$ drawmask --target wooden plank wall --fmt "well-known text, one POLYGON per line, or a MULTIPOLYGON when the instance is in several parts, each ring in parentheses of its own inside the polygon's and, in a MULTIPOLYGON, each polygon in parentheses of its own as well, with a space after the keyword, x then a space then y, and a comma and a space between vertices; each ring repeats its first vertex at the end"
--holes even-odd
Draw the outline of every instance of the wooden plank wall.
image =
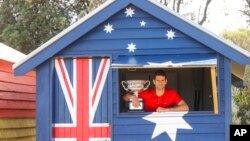
POLYGON ((36 141, 36 122, 35 118, 36 112, 36 100, 35 96, 36 90, 36 84, 35 77, 36 75, 34 71, 30 72, 23 76, 14 76, 12 68, 13 63, 0 59, 0 141, 4 140, 5 141, 36 141))

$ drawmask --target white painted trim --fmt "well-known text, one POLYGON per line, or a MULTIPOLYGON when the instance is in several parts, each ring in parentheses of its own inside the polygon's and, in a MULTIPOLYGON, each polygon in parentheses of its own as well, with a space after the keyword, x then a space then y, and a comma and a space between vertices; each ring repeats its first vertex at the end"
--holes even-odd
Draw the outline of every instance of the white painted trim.
POLYGON ((26 57, 26 55, 6 45, 0 42, 0 59, 11 62, 15 62, 13 63, 17 62, 26 57))

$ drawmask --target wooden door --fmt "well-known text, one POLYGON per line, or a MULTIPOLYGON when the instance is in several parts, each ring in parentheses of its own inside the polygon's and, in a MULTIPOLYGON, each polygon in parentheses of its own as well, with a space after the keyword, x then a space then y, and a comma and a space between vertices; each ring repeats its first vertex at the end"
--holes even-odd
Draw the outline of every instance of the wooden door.
POLYGON ((53 105, 53 138, 56 140, 65 139, 81 141, 88 141, 92 139, 105 140, 110 140, 111 136, 111 128, 109 120, 108 109, 109 111, 108 105, 109 93, 107 77, 108 75, 110 64, 110 58, 75 58, 77 59, 69 58, 56 58, 55 61, 55 73, 53 105))

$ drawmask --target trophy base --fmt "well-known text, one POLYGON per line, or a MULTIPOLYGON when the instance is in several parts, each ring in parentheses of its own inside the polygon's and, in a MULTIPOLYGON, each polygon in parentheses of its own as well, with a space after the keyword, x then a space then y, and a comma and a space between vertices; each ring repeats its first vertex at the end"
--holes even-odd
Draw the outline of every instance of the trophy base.
POLYGON ((132 111, 144 111, 143 106, 143 100, 141 99, 139 99, 140 105, 139 107, 135 107, 132 105, 132 101, 130 100, 128 103, 128 108, 129 112, 132 111))

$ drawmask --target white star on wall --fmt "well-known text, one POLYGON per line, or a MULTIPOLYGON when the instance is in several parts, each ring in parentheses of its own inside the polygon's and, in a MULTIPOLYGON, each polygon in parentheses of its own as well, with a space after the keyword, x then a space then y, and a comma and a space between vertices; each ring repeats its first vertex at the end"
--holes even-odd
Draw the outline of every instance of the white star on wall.
POLYGON ((173 30, 172 32, 172 28, 171 30, 167 30, 167 34, 166 35, 168 39, 169 40, 170 38, 172 41, 175 36, 175 32, 173 30))
POLYGON ((188 112, 178 112, 178 115, 176 116, 166 116, 166 113, 153 113, 142 118, 146 120, 147 120, 156 124, 155 127, 154 131, 151 138, 152 139, 160 135, 161 133, 166 132, 172 141, 175 141, 177 132, 177 129, 194 129, 183 119, 183 115, 187 113, 188 112))
POLYGON ((127 50, 128 48, 129 52, 134 52, 137 48, 136 49, 136 44, 135 44, 131 42, 132 43, 128 44, 127 50))
POLYGON ((147 26, 146 25, 146 22, 144 20, 140 22, 140 26, 143 27, 147 26))
POLYGON ((106 25, 104 25, 104 31, 106 31, 106 33, 111 33, 114 29, 113 30, 113 25, 110 25, 109 23, 106 25))
POLYGON ((125 13, 127 18, 128 16, 131 17, 135 14, 134 12, 134 8, 133 10, 130 6, 128 9, 127 7, 125 13))

